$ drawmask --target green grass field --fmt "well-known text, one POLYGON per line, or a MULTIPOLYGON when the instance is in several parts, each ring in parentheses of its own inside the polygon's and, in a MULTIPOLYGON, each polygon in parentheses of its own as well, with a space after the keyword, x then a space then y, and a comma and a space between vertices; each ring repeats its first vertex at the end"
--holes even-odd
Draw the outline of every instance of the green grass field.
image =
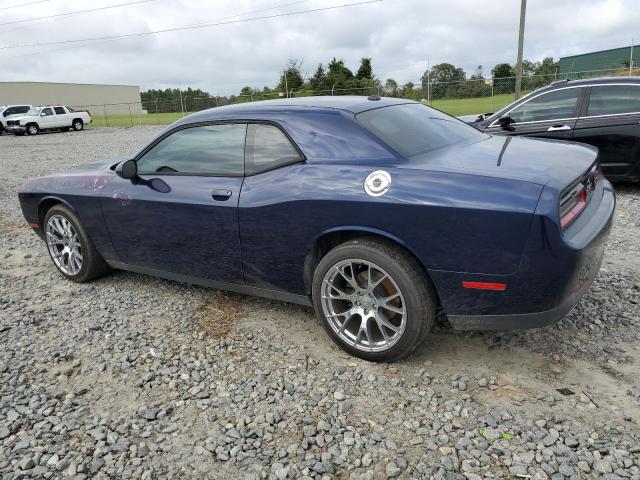
MULTIPOLYGON (((491 97, 433 100, 432 106, 438 109, 455 116, 471 114, 493 112, 510 103, 514 100, 513 94, 504 94, 491 97)), ((156 114, 152 113, 141 115, 107 115, 106 117, 98 114, 93 116, 93 120, 89 127, 120 127, 146 125, 167 125, 183 117, 182 113, 179 112, 175 113, 162 113, 156 114)), ((184 116, 188 115, 194 112, 185 112, 184 116)))
POLYGON ((432 106, 449 114, 454 116, 481 113, 495 112, 499 109, 514 101, 514 94, 506 94, 496 95, 489 97, 433 100, 432 106))

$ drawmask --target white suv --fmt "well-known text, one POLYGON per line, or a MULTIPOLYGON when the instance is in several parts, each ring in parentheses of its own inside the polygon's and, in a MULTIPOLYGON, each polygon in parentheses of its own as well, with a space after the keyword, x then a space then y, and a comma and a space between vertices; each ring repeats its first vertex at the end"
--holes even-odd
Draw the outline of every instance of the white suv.
POLYGON ((35 135, 44 130, 56 130, 67 131, 71 129, 79 131, 92 121, 91 114, 87 111, 77 111, 67 106, 45 106, 31 108, 25 115, 12 118, 13 119, 7 121, 6 131, 18 135, 35 135))
POLYGON ((10 105, 6 106, 0 106, 0 136, 5 131, 7 124, 7 120, 13 118, 17 117, 22 116, 28 112, 32 107, 31 105, 10 105))

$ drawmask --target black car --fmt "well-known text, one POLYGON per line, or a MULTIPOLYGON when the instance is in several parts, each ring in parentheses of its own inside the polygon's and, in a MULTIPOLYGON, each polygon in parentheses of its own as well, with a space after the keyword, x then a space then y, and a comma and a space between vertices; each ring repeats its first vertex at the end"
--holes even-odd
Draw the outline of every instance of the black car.
POLYGON ((480 115, 474 118, 461 118, 482 131, 493 134, 520 135, 568 140, 586 143, 597 147, 600 152, 599 158, 603 173, 611 180, 640 181, 640 77, 612 77, 583 80, 562 80, 537 90, 505 107, 496 113, 480 115))

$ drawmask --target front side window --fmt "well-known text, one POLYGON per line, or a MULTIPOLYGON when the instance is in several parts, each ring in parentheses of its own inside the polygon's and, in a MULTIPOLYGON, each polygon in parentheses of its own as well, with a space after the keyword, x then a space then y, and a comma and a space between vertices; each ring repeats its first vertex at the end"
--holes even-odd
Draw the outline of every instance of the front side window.
POLYGON ((139 174, 176 173, 198 175, 242 176, 244 172, 244 153, 246 130, 246 124, 224 124, 193 127, 186 128, 175 132, 162 140, 137 160, 139 174))
POLYGON ((592 87, 591 90, 587 112, 587 116, 606 115, 640 112, 640 86, 636 85, 611 85, 609 86, 600 86, 592 87))
POLYGON ((514 108, 508 114, 516 123, 540 121, 548 121, 575 117, 576 105, 581 88, 569 88, 542 94, 514 108))
POLYGON ((45 108, 42 110, 42 114, 46 116, 54 115, 53 114, 53 112, 51 108, 45 108))
POLYGON ((245 170, 247 175, 263 172, 284 165, 300 161, 301 157, 298 152, 283 132, 278 128, 272 125, 258 124, 249 124, 247 132, 247 140, 246 161, 245 170))
POLYGON ((17 112, 22 114, 27 112, 31 109, 30 108, 29 106, 22 106, 17 109, 17 112))
POLYGON ((377 108, 360 113, 355 117, 363 126, 392 148, 405 157, 413 157, 439 148, 456 144, 471 143, 486 138, 485 134, 461 121, 432 108, 416 103, 410 103, 377 108))
POLYGON ((55 113, 58 114, 64 114, 66 113, 63 107, 54 107, 55 113))

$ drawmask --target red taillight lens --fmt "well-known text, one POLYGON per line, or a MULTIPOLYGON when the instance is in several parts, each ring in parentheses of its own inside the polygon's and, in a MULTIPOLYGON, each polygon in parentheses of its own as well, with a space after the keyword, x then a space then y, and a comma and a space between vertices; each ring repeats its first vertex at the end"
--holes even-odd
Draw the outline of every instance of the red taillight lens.
POLYGON ((562 194, 560 202, 560 224, 562 229, 568 227, 586 207, 590 197, 600 177, 600 172, 597 165, 588 172, 562 194))
POLYGON ((561 218, 560 220, 561 228, 565 228, 574 221, 576 217, 580 214, 587 204, 587 191, 584 187, 579 192, 567 201, 565 205, 561 206, 561 218))

